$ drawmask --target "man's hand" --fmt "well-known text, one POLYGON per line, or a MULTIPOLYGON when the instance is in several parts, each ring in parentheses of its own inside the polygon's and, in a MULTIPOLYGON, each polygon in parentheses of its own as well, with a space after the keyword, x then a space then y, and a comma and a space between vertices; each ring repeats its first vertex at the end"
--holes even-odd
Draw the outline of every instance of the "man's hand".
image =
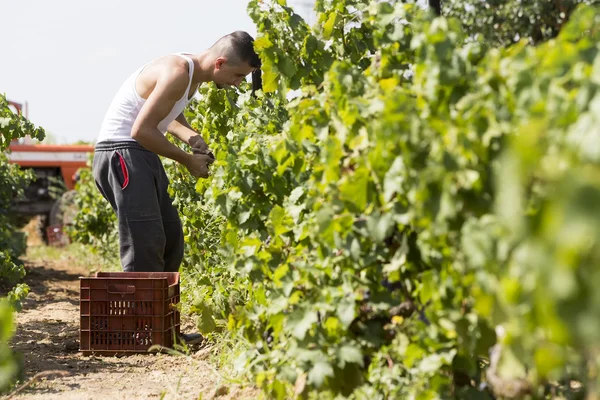
POLYGON ((205 154, 209 151, 207 143, 204 140, 200 135, 194 135, 196 136, 191 136, 189 140, 189 144, 192 148, 192 151, 196 154, 205 154))
POLYGON ((197 178, 206 178, 209 176, 208 169, 209 165, 213 163, 215 159, 205 154, 190 154, 184 165, 193 176, 197 178))
POLYGON ((197 135, 198 136, 193 136, 189 139, 189 143, 192 147, 192 152, 195 154, 205 154, 209 156, 214 160, 215 159, 214 154, 209 150, 208 146, 201 136, 197 135))

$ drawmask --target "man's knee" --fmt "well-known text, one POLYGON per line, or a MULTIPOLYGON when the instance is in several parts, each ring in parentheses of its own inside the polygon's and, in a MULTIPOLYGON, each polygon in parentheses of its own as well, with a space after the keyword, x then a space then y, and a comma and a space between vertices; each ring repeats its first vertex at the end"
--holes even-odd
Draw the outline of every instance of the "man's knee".
POLYGON ((120 221, 120 227, 119 232, 120 240, 121 258, 123 269, 129 272, 163 272, 165 269, 165 261, 163 257, 166 244, 166 237, 161 220, 149 220, 147 221, 120 221))

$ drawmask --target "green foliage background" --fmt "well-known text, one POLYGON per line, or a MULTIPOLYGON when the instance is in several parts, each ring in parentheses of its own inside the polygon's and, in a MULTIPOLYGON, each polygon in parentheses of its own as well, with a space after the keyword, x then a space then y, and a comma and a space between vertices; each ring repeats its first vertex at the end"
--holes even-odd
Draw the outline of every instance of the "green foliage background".
POLYGON ((23 235, 19 234, 11 223, 10 214, 11 203, 14 198, 23 194, 24 189, 33 177, 32 171, 22 171, 17 164, 10 164, 5 152, 10 144, 11 140, 21 138, 29 135, 33 138, 40 140, 44 138, 44 129, 36 127, 30 122, 20 115, 16 115, 9 107, 6 97, 0 94, 0 288, 7 297, 0 297, 0 392, 9 385, 16 374, 18 369, 8 344, 13 332, 13 325, 12 308, 20 309, 20 302, 27 294, 29 290, 28 285, 18 282, 25 276, 25 271, 18 258, 25 250, 25 239, 23 235))

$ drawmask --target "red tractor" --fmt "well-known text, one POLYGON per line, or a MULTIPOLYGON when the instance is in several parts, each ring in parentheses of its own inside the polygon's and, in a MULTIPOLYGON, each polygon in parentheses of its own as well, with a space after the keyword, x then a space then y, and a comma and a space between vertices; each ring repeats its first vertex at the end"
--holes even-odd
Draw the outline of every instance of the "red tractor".
POLYGON ((26 189, 24 198, 16 201, 13 207, 14 212, 25 217, 40 215, 42 223, 41 230, 42 236, 50 243, 55 236, 61 236, 62 226, 71 223, 74 215, 65 211, 68 205, 72 204, 74 189, 77 178, 77 170, 87 167, 87 161, 94 148, 92 145, 61 145, 27 144, 12 143, 9 147, 10 152, 8 156, 11 163, 15 163, 24 168, 32 168, 36 178, 26 189))
MULTIPOLYGON (((10 162, 18 164, 23 168, 29 168, 33 169, 36 179, 26 188, 24 197, 13 204, 13 212, 23 217, 42 216, 41 232, 45 239, 50 239, 53 232, 72 221, 73 216, 65 212, 65 205, 71 204, 78 170, 87 167, 87 159, 94 149, 93 145, 59 145, 33 144, 28 138, 20 141, 15 140, 10 144, 8 157, 10 162)), ((22 112, 23 108, 21 104, 9 102, 18 112, 22 112)))

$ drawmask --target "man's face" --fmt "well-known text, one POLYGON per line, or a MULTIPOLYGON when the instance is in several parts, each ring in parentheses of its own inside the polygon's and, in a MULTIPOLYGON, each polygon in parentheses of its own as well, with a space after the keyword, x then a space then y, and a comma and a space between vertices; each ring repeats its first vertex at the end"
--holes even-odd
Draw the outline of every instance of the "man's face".
POLYGON ((226 58, 222 57, 218 57, 215 63, 215 69, 213 77, 213 80, 218 88, 221 89, 228 88, 233 86, 238 87, 248 74, 249 74, 255 69, 246 63, 236 63, 228 62, 226 58))

